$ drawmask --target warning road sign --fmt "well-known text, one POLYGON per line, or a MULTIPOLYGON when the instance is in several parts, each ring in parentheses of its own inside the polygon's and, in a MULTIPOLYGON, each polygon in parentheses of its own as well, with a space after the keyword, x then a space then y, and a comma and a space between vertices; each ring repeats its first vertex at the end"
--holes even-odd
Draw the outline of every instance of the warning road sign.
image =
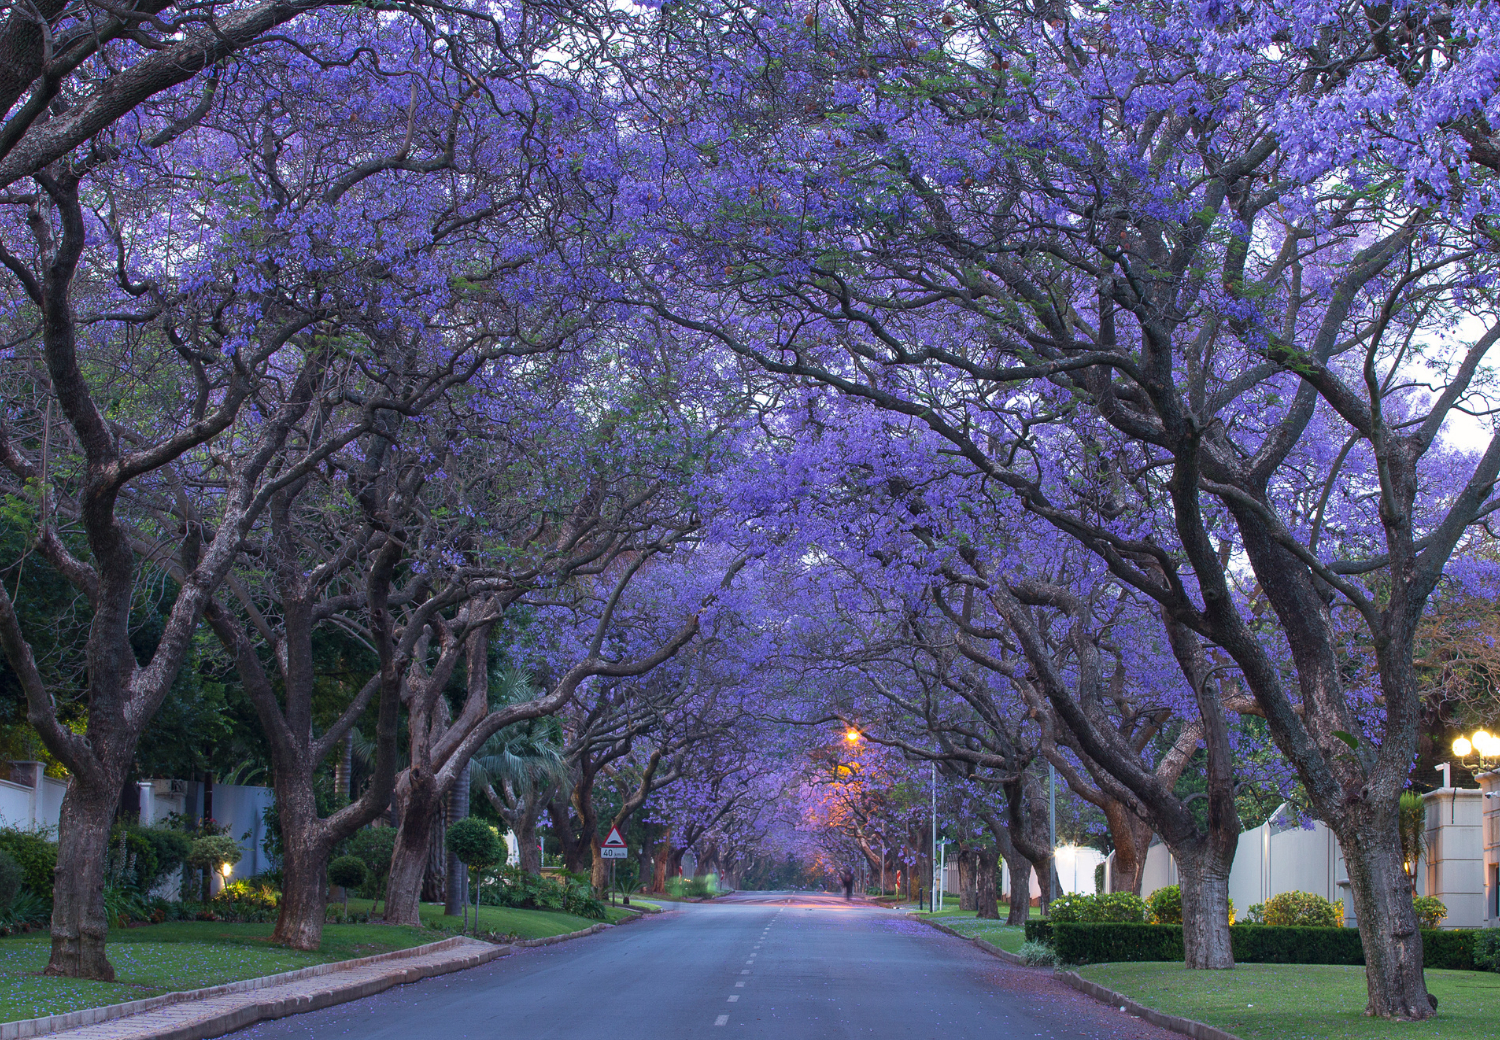
POLYGON ((616 846, 605 846, 601 848, 601 858, 606 859, 623 859, 628 858, 628 849, 616 846))
POLYGON ((603 844, 603 848, 625 848, 627 844, 616 827, 612 827, 611 831, 603 844))

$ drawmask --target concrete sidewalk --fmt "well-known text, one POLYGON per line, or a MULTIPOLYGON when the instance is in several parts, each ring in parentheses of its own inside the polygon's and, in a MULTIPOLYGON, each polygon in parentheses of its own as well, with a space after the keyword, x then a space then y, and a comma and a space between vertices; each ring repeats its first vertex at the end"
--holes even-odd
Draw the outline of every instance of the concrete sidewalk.
POLYGON ((422 947, 352 961, 340 962, 201 990, 170 994, 149 1000, 0 1025, 0 1040, 45 1036, 62 1040, 207 1040, 261 1021, 311 1011, 379 993, 391 987, 480 965, 511 953, 512 946, 491 944, 467 938, 452 938, 422 947))

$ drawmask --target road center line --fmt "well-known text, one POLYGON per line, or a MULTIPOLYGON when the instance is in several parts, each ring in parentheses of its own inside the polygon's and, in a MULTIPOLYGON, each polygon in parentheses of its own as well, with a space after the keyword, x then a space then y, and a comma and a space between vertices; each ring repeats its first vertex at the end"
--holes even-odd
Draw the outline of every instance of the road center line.
POLYGON ((736 1002, 739 998, 739 994, 733 994, 728 997, 728 1002, 736 1002))
POLYGON ((726 1014, 724 1015, 719 1015, 716 1019, 715 1026, 722 1026, 727 1025, 729 1016, 726 1014))
POLYGON ((735 985, 738 989, 745 986, 745 980, 736 981, 735 985))

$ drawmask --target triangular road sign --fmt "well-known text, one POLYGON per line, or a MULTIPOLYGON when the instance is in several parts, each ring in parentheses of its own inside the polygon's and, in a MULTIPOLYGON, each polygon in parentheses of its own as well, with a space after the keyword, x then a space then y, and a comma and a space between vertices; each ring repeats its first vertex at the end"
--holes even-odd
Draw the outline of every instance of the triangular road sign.
POLYGON ((627 844, 616 827, 612 827, 611 831, 603 844, 603 847, 610 848, 624 848, 627 844))

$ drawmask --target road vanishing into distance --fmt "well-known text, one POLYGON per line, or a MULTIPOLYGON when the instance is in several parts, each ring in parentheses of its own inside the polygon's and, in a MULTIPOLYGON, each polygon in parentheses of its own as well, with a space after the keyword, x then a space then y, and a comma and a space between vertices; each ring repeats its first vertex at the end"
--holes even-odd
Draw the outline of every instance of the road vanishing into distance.
POLYGON ((1176 1035, 1086 998, 1042 971, 1013 967, 899 912, 832 897, 799 893, 743 893, 706 904, 676 904, 669 912, 580 939, 518 952, 483 967, 403 986, 364 1000, 262 1024, 233 1035, 244 1040, 449 1040, 491 1038, 509 1040, 740 1040, 835 1040, 839 1038, 927 1038, 931 1040, 1082 1040, 1180 1040, 1176 1035))

